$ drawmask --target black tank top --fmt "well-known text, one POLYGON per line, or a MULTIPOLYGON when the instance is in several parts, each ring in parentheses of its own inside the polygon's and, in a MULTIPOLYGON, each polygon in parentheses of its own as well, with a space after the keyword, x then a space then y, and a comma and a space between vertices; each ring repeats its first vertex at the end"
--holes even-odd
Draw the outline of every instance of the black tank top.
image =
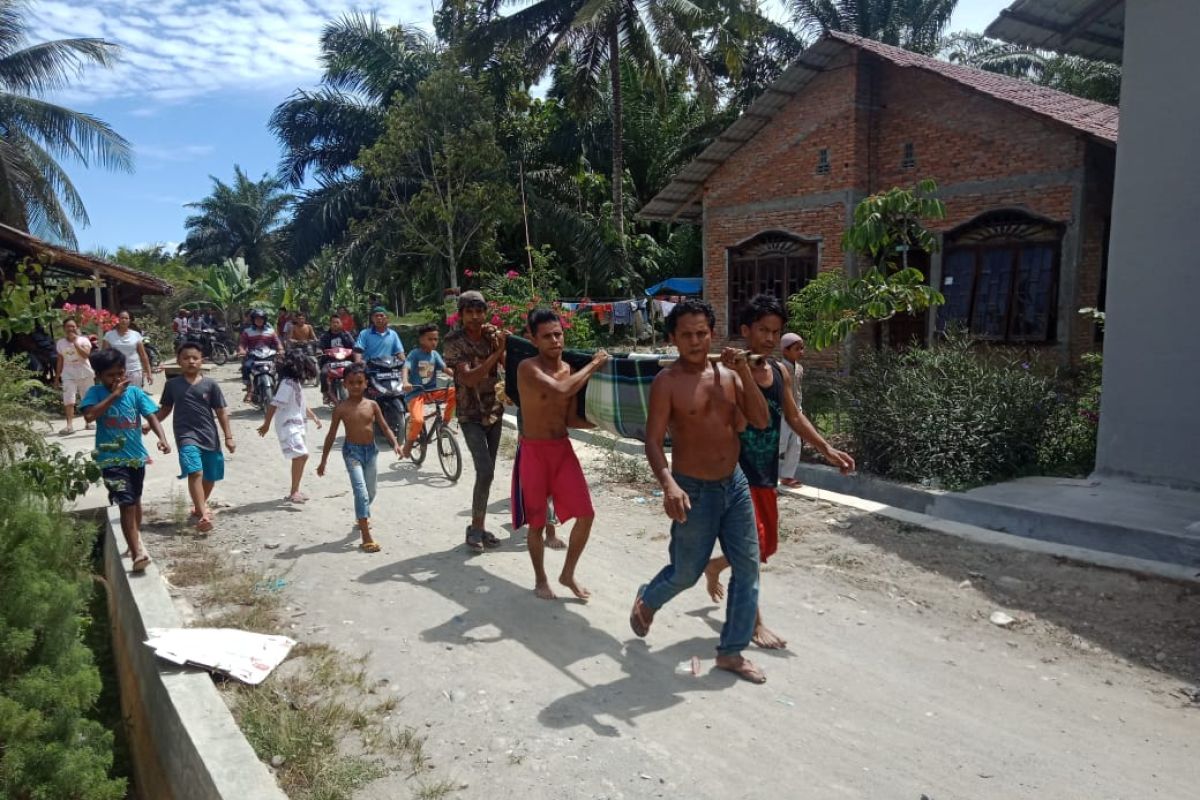
POLYGON ((770 387, 763 388, 755 381, 754 385, 763 393, 769 409, 769 423, 767 429, 757 429, 749 425, 739 436, 741 445, 739 463, 751 487, 774 487, 778 485, 779 471, 779 456, 778 452, 782 419, 782 402, 784 381, 779 366, 771 361, 770 365, 773 381, 770 387))

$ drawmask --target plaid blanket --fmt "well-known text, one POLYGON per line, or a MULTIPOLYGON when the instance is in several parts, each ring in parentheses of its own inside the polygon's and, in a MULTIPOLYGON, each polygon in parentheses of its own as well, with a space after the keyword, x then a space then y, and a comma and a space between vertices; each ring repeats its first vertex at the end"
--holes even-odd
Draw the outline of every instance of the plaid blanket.
MULTIPOLYGON (((599 429, 623 437, 644 441, 651 383, 662 367, 659 362, 660 356, 649 354, 612 353, 608 362, 588 380, 585 390, 580 392, 577 399, 579 413, 599 429)), ((517 368, 520 362, 537 354, 536 347, 529 341, 510 335, 507 340, 505 393, 519 407, 520 401, 517 383, 517 368)), ((591 361, 593 352, 580 350, 565 350, 562 359, 575 370, 581 369, 591 361)))

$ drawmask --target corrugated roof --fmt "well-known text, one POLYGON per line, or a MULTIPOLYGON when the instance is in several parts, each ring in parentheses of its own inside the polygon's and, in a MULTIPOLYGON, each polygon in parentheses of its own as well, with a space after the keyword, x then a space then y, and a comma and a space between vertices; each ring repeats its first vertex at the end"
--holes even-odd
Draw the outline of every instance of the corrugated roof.
POLYGON ((102 277, 122 283, 135 285, 148 292, 167 295, 173 293, 173 285, 153 275, 49 243, 28 233, 4 224, 0 224, 0 244, 28 257, 33 258, 45 265, 68 269, 91 277, 96 274, 102 277))
POLYGON ((987 29, 987 35, 1024 45, 1118 63, 1122 61, 1125 0, 1015 0, 987 29))
POLYGON ((698 221, 702 212, 701 196, 703 184, 725 160, 763 128, 785 104, 847 47, 869 52, 901 68, 916 68, 935 74, 1022 109, 1075 129, 1106 143, 1116 144, 1119 109, 1021 80, 947 62, 868 39, 836 32, 828 32, 787 68, 783 73, 745 112, 644 207, 639 213, 643 218, 664 221, 698 221))

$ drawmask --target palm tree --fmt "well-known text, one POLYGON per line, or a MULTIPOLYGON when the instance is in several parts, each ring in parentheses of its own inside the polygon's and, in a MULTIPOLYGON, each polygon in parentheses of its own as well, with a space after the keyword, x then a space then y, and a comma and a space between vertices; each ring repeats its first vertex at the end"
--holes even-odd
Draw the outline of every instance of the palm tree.
POLYGON ((701 90, 712 88, 712 77, 702 51, 691 35, 704 21, 702 10, 687 0, 540 0, 504 18, 496 13, 503 0, 484 0, 484 18, 490 20, 478 29, 474 38, 475 48, 491 53, 500 45, 517 43, 524 48, 533 73, 540 76, 561 54, 568 54, 575 70, 571 100, 581 104, 595 99, 598 85, 606 73, 609 80, 612 121, 611 180, 613 225, 619 241, 624 243, 624 150, 622 137, 624 126, 620 62, 624 57, 650 75, 659 75, 659 51, 680 63, 691 75, 701 90))
POLYGON ((1120 99, 1121 67, 1112 64, 1030 48, 989 38, 982 34, 970 32, 958 32, 946 38, 940 55, 949 61, 988 71, 1029 80, 1035 83, 1099 102, 1116 105, 1120 99))
POLYGON ((280 228, 285 210, 294 198, 285 192, 279 179, 266 174, 258 181, 250 180, 240 166, 235 166, 235 181, 230 185, 211 175, 213 190, 209 196, 186 207, 198 209, 199 213, 188 217, 185 222, 187 237, 183 246, 189 264, 208 264, 221 263, 238 258, 243 259, 252 279, 257 279, 278 266, 280 259, 280 228))
POLYGON ((71 157, 88 167, 93 163, 108 169, 132 170, 131 144, 97 117, 42 100, 40 95, 69 86, 86 65, 112 66, 119 50, 114 44, 95 38, 62 39, 28 45, 25 3, 20 0, 0 0, 0 222, 76 247, 72 218, 84 226, 90 223, 82 200, 58 159, 71 157))
POLYGON ((353 165, 361 150, 375 143, 385 130, 387 109, 393 98, 413 96, 419 83, 435 69, 438 54, 426 34, 413 26, 382 27, 375 14, 365 15, 354 13, 327 25, 321 36, 321 59, 325 72, 316 90, 298 90, 274 111, 268 125, 285 150, 279 171, 285 184, 298 190, 311 177, 317 185, 300 193, 294 215, 285 232, 291 267, 298 268, 320 253, 323 248, 341 242, 363 211, 376 205, 380 188, 353 165))
POLYGON ((942 35, 959 0, 786 0, 794 21, 803 32, 819 35, 831 30, 856 35, 927 54, 934 54, 940 49, 942 35))

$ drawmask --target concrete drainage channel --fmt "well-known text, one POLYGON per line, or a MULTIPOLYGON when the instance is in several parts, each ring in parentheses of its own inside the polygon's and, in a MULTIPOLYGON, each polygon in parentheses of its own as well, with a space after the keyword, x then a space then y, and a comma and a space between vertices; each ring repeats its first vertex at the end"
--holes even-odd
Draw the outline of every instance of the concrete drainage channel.
POLYGON ((120 685, 122 713, 126 721, 136 797, 151 800, 287 800, 265 765, 258 759, 206 671, 176 668, 158 659, 145 644, 147 628, 177 628, 183 625, 154 563, 140 576, 130 574, 128 560, 120 558, 121 547, 119 510, 109 508, 104 536, 104 575, 109 584, 109 612, 113 627, 113 654, 120 685))

